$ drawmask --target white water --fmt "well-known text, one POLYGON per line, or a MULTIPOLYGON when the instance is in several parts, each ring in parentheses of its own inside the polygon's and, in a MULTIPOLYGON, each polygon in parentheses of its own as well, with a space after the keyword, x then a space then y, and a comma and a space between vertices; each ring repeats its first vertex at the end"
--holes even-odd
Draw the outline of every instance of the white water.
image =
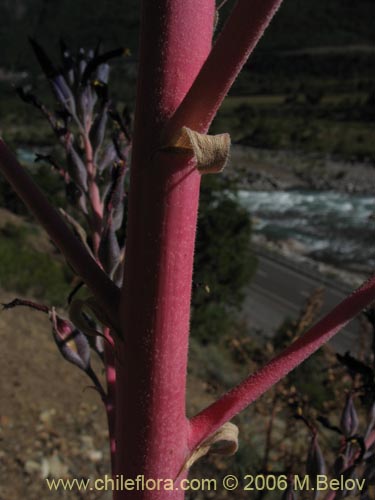
POLYGON ((315 259, 351 267, 356 266, 366 267, 370 270, 375 268, 375 198, 370 196, 353 195, 335 192, 290 191, 278 192, 261 192, 239 191, 238 195, 240 201, 249 211, 254 218, 253 230, 273 240, 295 239, 306 247, 306 253, 315 259))

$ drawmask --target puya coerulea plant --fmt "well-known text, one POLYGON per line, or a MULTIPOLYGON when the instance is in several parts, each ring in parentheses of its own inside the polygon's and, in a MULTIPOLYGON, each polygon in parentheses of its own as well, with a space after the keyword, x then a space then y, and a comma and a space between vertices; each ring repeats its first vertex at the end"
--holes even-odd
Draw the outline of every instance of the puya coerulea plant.
POLYGON ((213 33, 217 16, 215 0, 142 0, 140 59, 131 160, 125 252, 120 233, 125 174, 129 166, 126 148, 129 142, 123 118, 117 116, 118 130, 108 148, 115 147, 111 161, 103 167, 105 149, 100 147, 101 128, 111 108, 101 90, 105 91, 107 54, 81 55, 72 66, 71 56, 63 51, 64 62, 61 68, 50 67, 38 45, 32 42, 61 106, 59 115, 52 115, 40 104, 66 150, 66 166, 57 167, 69 188, 74 206, 84 214, 91 235, 89 240, 73 217, 60 213, 53 208, 4 143, 0 141, 0 170, 42 225, 91 294, 86 300, 71 297, 70 320, 62 318, 52 309, 48 310, 57 342, 63 354, 87 372, 102 395, 108 415, 113 473, 129 478, 170 479, 161 490, 114 491, 114 499, 184 499, 182 484, 192 463, 209 451, 214 442, 224 441, 223 452, 234 452, 237 447, 237 429, 229 421, 320 347, 375 298, 375 278, 370 279, 307 332, 267 364, 192 418, 186 416, 186 380, 194 246, 201 174, 220 172, 229 153, 229 135, 208 136, 208 129, 223 99, 278 8, 282 0, 239 0, 213 44, 213 33), (107 388, 99 388, 90 367, 89 344, 102 355, 106 366, 107 388), (66 339, 74 339, 77 350, 67 353, 66 339), (108 178, 103 191, 100 186, 101 169, 108 178), (103 353, 96 342, 102 340, 103 353), (97 105, 94 117, 93 108, 96 99, 97 105))

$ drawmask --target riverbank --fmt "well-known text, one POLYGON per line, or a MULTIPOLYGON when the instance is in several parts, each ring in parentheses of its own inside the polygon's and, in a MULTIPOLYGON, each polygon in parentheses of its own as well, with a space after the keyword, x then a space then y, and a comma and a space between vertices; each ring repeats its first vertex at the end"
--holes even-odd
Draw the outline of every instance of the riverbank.
POLYGON ((230 161, 223 174, 233 181, 242 189, 256 191, 297 190, 334 191, 352 194, 368 194, 373 195, 375 191, 375 166, 370 163, 361 163, 357 161, 348 161, 338 160, 318 153, 314 154, 300 153, 293 151, 272 150, 258 149, 236 144, 232 146, 230 161))
POLYGON ((357 269, 356 271, 343 268, 337 265, 330 264, 316 260, 310 257, 306 251, 306 247, 302 245, 296 240, 292 239, 288 239, 277 241, 273 241, 259 234, 255 234, 252 239, 252 247, 256 255, 263 255, 270 259, 272 258, 284 265, 284 267, 289 267, 296 270, 298 273, 318 277, 322 285, 326 284, 333 285, 345 292, 349 293, 352 289, 359 287, 369 276, 368 269, 357 269))

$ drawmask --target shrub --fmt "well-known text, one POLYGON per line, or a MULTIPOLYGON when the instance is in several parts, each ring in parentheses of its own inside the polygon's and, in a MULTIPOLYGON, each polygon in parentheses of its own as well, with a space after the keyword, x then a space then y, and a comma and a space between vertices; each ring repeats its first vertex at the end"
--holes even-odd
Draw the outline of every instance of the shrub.
POLYGON ((216 177, 211 176, 203 179, 201 194, 201 206, 198 218, 198 228, 196 246, 194 279, 195 289, 192 302, 193 309, 191 322, 193 335, 204 342, 216 341, 221 336, 227 332, 230 324, 233 320, 233 314, 240 306, 244 297, 244 287, 248 283, 256 268, 256 260, 251 251, 251 222, 248 211, 242 208, 231 192, 223 190, 220 180, 216 177))

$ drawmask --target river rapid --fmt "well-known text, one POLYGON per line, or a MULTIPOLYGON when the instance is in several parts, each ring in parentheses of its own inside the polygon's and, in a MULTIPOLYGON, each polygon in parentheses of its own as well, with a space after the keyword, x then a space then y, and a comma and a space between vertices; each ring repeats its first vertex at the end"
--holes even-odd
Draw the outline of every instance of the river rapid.
POLYGON ((314 260, 333 265, 342 269, 367 273, 375 270, 375 197, 368 195, 359 195, 330 191, 257 191, 239 190, 238 195, 241 204, 248 210, 253 220, 253 234, 260 236, 269 241, 279 243, 283 241, 289 242, 300 253, 314 260))

